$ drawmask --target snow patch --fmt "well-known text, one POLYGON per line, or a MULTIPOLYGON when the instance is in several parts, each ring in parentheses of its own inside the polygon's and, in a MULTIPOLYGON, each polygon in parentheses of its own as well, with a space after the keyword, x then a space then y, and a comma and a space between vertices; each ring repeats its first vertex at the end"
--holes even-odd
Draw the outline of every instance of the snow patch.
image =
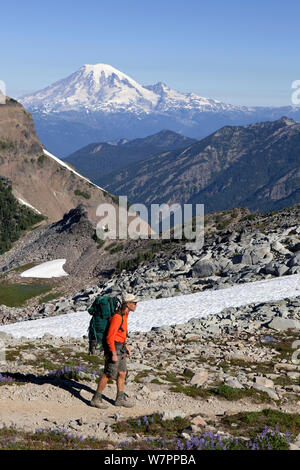
POLYGON ((48 261, 27 270, 21 273, 21 277, 46 278, 60 277, 69 275, 63 270, 63 266, 67 259, 58 259, 56 260, 48 261))
POLYGON ((72 172, 92 185, 101 190, 107 192, 102 188, 91 182, 90 180, 79 173, 77 172, 67 164, 66 163, 55 156, 48 151, 44 149, 43 150, 44 154, 52 158, 56 161, 62 166, 66 168, 70 171, 72 172))
MULTIPOLYGON (((219 313, 225 308, 242 306, 257 302, 265 302, 300 296, 300 276, 299 274, 270 279, 237 285, 223 289, 206 291, 198 293, 140 302, 135 312, 130 313, 128 321, 128 331, 149 331, 153 327, 164 325, 172 325, 186 322, 193 318, 200 318, 219 313)), ((15 337, 26 337, 30 338, 41 337, 46 333, 61 337, 72 337, 77 338, 87 335, 88 328, 91 317, 86 310, 43 319, 27 321, 1 326, 0 330, 11 334, 15 337)))
POLYGON ((34 207, 32 205, 20 198, 17 198, 18 200, 21 204, 26 206, 38 213, 41 214, 41 212, 34 207))

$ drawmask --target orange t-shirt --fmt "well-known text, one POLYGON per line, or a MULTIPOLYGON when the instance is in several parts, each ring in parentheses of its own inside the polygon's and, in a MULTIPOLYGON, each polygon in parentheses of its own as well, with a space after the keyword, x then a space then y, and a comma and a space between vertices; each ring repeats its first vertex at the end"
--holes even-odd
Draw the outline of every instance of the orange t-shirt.
MULTIPOLYGON (((120 314, 115 314, 110 318, 109 323, 109 327, 106 339, 107 344, 110 351, 115 352, 115 341, 118 342, 126 343, 127 335, 127 322, 129 311, 125 310, 123 317, 122 332, 120 329, 122 321, 122 317, 120 314)), ((119 313, 119 311, 115 312, 119 313)))

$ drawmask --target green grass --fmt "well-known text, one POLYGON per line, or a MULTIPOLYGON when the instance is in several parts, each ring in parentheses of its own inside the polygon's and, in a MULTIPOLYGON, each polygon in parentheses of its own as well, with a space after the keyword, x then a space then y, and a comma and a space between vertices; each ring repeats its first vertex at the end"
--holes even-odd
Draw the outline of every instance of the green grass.
POLYGON ((90 199, 91 197, 90 193, 81 191, 77 189, 74 192, 75 195, 80 197, 84 197, 86 199, 90 199))
POLYGON ((292 414, 272 409, 265 409, 259 412, 241 412, 233 415, 222 417, 221 423, 231 432, 235 432, 235 434, 252 437, 263 430, 267 426, 274 429, 277 426, 281 432, 288 432, 295 436, 300 432, 300 414, 298 413, 292 414), (237 425, 234 428, 231 424, 237 425))
POLYGON ((134 378, 134 381, 138 383, 143 383, 143 380, 141 380, 149 375, 148 371, 142 371, 138 373, 137 373, 134 378))
POLYGON ((171 372, 167 372, 163 377, 162 375, 162 379, 169 382, 177 384, 181 382, 181 378, 179 378, 177 374, 171 372))
POLYGON ((252 367, 255 372, 264 373, 269 373, 274 372, 274 362, 271 361, 267 362, 248 362, 244 360, 240 359, 229 359, 227 360, 223 360, 217 363, 217 366, 223 370, 224 371, 234 370, 236 367, 239 368, 245 368, 252 367))
POLYGON ((131 435, 137 433, 141 433, 144 435, 149 435, 153 436, 162 435, 167 438, 173 438, 179 436, 183 430, 187 428, 191 424, 188 418, 175 417, 174 419, 170 420, 164 420, 163 422, 161 415, 157 413, 154 414, 132 419, 132 418, 119 422, 112 426, 113 430, 118 433, 122 433, 126 432, 126 434, 131 435))
POLYGON ((3 150, 10 149, 10 150, 14 148, 14 146, 13 142, 9 140, 4 140, 6 141, 0 141, 0 150, 3 150))
POLYGON ((22 272, 31 268, 35 266, 36 263, 35 262, 31 262, 24 265, 19 266, 15 268, 13 268, 5 272, 2 276, 7 274, 8 273, 14 272, 19 273, 17 272, 22 272))
MULTIPOLYGON (((280 341, 276 343, 275 342, 265 343, 263 345, 278 352, 277 358, 277 362, 284 359, 290 361, 292 356, 295 351, 292 347, 293 342, 299 339, 299 332, 291 330, 288 330, 284 332, 276 332, 272 333, 272 337, 273 337, 280 341)), ((257 343, 260 345, 262 343, 257 343)))
POLYGON ((113 242, 111 243, 104 248, 105 251, 109 251, 115 247, 116 247, 117 243, 118 242, 113 242))
MULTIPOLYGON (((104 364, 104 357, 91 355, 86 352, 76 352, 73 356, 73 347, 71 346, 55 347, 49 344, 43 345, 40 347, 33 343, 24 344, 12 348, 6 347, 6 360, 13 362, 20 359, 20 353, 23 351, 32 351, 35 355, 37 359, 30 361, 26 361, 27 364, 35 367, 41 370, 53 370, 62 368, 64 365, 72 367, 76 367, 81 365, 90 368, 96 369, 104 364)), ((87 345, 87 351, 88 349, 88 343, 87 345)))
POLYGON ((206 398, 210 396, 216 396, 231 401, 240 400, 238 399, 248 398, 255 402, 259 403, 264 402, 270 402, 271 400, 267 393, 253 388, 247 389, 239 389, 228 386, 229 385, 220 384, 215 387, 209 388, 199 388, 195 386, 190 386, 178 385, 175 387, 173 387, 169 390, 178 393, 183 393, 190 397, 197 398, 206 398))
POLYGON ((42 165, 46 160, 47 162, 47 158, 49 158, 44 154, 43 154, 39 156, 38 159, 38 163, 42 165))
MULTIPOLYGON (((0 450, 95 450, 116 449, 131 450, 145 450, 158 449, 178 450, 178 441, 180 441, 183 449, 188 449, 186 440, 178 436, 188 421, 178 417, 171 421, 162 422, 159 416, 152 415, 147 417, 150 421, 154 417, 154 422, 149 424, 152 428, 153 432, 156 437, 137 441, 127 442, 118 445, 112 441, 106 440, 101 440, 94 437, 78 437, 71 433, 63 429, 59 428, 55 430, 45 429, 32 432, 17 429, 15 426, 5 427, 0 428, 0 450), (162 433, 165 439, 160 438, 162 433)), ((251 441, 257 443, 261 450, 287 450, 289 446, 287 440, 283 437, 277 434, 271 435, 270 434, 262 438, 260 434, 251 441)), ((246 443, 241 439, 222 439, 222 443, 214 440, 214 445, 212 446, 210 437, 205 437, 205 443, 202 448, 206 450, 222 450, 226 444, 226 450, 244 450, 248 449, 246 443)), ((128 433, 128 427, 134 428, 134 424, 129 420, 124 422, 124 431, 128 433)), ((140 431, 142 427, 145 427, 145 434, 148 435, 146 426, 142 426, 135 425, 140 431)), ((140 420, 144 420, 141 416, 140 420)))
POLYGON ((175 386, 170 388, 169 390, 176 393, 182 393, 190 397, 195 398, 206 398, 211 395, 210 394, 209 390, 207 389, 198 388, 198 387, 192 385, 192 386, 177 385, 175 386))
POLYGON ((55 293, 50 293, 45 296, 44 296, 39 299, 39 303, 40 305, 47 302, 51 301, 58 298, 63 294, 59 292, 53 292, 55 293))
POLYGON ((102 248, 103 244, 104 246, 105 240, 103 240, 99 238, 98 238, 96 230, 95 230, 93 235, 92 238, 97 244, 97 249, 98 249, 102 248))
POLYGON ((93 449, 101 450, 106 449, 114 444, 111 441, 95 439, 91 437, 84 438, 81 439, 64 430, 45 430, 33 432, 18 430, 14 427, 4 427, 0 429, 0 449, 7 450, 70 450, 75 449, 84 450, 93 449))
POLYGON ((120 245, 119 245, 113 248, 109 251, 111 255, 112 254, 117 253, 124 250, 124 246, 122 244, 120 245))
POLYGON ((0 303, 9 307, 21 307, 25 305, 26 301, 43 293, 47 293, 52 288, 41 284, 21 284, 17 283, 15 284, 4 284, 0 285, 0 303))

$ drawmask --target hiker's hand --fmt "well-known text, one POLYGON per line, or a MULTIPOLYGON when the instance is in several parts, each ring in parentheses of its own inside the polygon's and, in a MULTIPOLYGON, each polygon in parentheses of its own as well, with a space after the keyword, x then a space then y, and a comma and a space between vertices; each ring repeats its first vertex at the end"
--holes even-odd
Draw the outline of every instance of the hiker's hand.
POLYGON ((113 352, 112 355, 112 361, 114 362, 118 362, 118 358, 116 352, 113 352))
POLYGON ((131 354, 130 350, 126 345, 126 352, 129 357, 131 354))

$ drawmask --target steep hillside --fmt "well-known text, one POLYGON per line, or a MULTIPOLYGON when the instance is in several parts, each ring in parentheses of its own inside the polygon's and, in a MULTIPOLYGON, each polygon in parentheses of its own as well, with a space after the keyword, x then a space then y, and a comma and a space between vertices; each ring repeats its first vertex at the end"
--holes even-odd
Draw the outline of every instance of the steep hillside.
POLYGON ((127 141, 113 142, 93 143, 75 152, 63 160, 73 165, 81 174, 86 176, 96 183, 102 186, 107 184, 106 174, 124 167, 131 163, 139 161, 154 155, 160 154, 168 151, 188 147, 197 141, 168 130, 163 130, 158 133, 144 138, 127 141))
MULTIPOLYGON (((32 117, 17 101, 7 98, 6 104, 0 106, 0 176, 8 177, 11 181, 14 195, 24 204, 31 206, 48 218, 48 222, 53 222, 62 219, 64 214, 81 203, 88 213, 88 219, 95 224, 100 221, 95 212, 100 203, 109 203, 117 207, 118 200, 113 196, 78 173, 73 168, 46 151, 36 135, 32 117)), ((148 234, 148 228, 147 223, 144 228, 148 234)))
POLYGON ((275 210, 300 202, 300 124, 283 116, 279 121, 270 121, 243 126, 227 126, 183 150, 178 150, 149 158, 107 175, 108 184, 107 189, 117 194, 127 194, 130 201, 149 204, 154 203, 204 203, 206 212, 222 210, 242 205, 252 210, 275 210))
POLYGON ((13 195, 10 182, 5 177, 0 177, 0 255, 12 247, 12 243, 19 239, 22 234, 29 228, 42 221, 44 216, 38 214, 28 207, 25 207, 20 204, 13 195))

